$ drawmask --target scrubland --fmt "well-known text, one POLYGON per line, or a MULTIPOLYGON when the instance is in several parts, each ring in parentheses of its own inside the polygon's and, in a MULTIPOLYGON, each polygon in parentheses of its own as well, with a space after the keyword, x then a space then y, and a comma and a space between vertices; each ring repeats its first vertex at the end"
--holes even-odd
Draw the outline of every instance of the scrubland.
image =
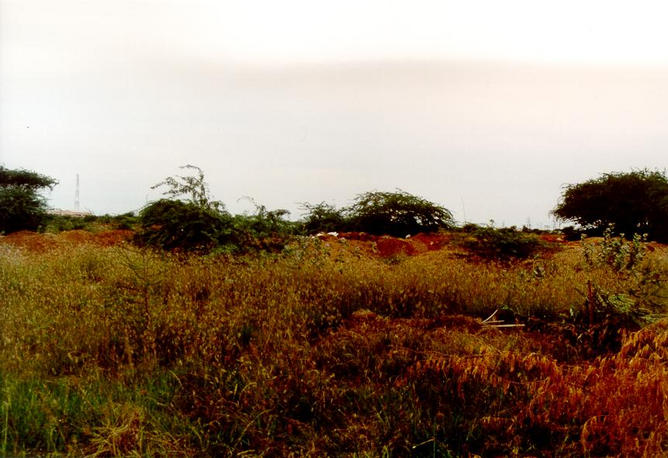
POLYGON ((537 257, 519 262, 492 262, 473 257, 455 243, 411 255, 378 256, 373 242, 298 237, 280 253, 237 255, 180 255, 140 248, 126 242, 100 243, 101 239, 68 237, 34 234, 31 243, 18 243, 19 238, 0 240, 0 454, 247 456, 527 456, 662 455, 668 452, 668 321, 662 317, 668 304, 668 253, 665 246, 642 244, 637 260, 632 250, 611 252, 600 240, 561 244, 537 257), (497 321, 524 326, 497 327, 497 321), (494 320, 482 321, 496 311, 494 320))

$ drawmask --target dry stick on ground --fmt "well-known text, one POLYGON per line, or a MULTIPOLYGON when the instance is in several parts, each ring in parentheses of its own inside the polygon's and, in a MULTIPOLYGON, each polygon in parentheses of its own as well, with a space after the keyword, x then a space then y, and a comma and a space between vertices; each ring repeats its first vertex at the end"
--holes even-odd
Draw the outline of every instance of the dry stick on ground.
POLYGON ((497 308, 491 315, 481 322, 483 326, 499 328, 511 328, 524 327, 524 324, 503 324, 505 320, 494 320, 495 315, 498 313, 499 309, 497 308))
POLYGON ((499 309, 497 308, 491 315, 484 320, 483 319, 482 323, 486 323, 490 322, 498 312, 499 309))

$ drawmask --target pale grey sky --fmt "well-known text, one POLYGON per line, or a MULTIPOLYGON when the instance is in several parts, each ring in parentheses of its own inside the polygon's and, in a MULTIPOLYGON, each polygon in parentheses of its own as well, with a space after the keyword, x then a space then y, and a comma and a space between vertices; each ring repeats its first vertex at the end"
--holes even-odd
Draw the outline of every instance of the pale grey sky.
POLYGON ((203 167, 214 195, 235 212, 250 207, 239 197, 250 196, 271 208, 287 208, 299 217, 299 201, 347 204, 358 192, 400 188, 445 205, 462 221, 542 225, 549 222, 548 213, 558 200, 562 185, 597 176, 601 172, 667 167, 668 130, 668 29, 663 26, 668 7, 658 1, 617 2, 611 1, 410 1, 382 0, 352 1, 98 0, 0 0, 0 162, 8 167, 32 169, 59 179, 60 185, 48 196, 53 207, 72 208, 76 173, 81 175, 81 206, 96 213, 133 211, 160 194, 148 188, 188 162, 203 167))

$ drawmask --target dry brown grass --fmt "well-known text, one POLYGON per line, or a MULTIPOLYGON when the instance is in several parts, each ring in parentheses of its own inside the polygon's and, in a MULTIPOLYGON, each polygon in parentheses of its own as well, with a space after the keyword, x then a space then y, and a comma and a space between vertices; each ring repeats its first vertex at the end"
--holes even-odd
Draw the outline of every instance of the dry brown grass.
POLYGON ((515 264, 472 262, 451 244, 438 250, 420 249, 417 256, 380 257, 363 241, 301 240, 279 255, 194 257, 144 251, 125 244, 107 244, 75 234, 40 236, 22 235, 39 250, 5 237, 0 243, 0 445, 5 453, 139 454, 230 455, 245 453, 273 456, 357 454, 361 456, 455 454, 654 455, 668 453, 666 426, 668 375, 665 362, 668 327, 663 320, 637 331, 615 318, 621 313, 612 302, 592 320, 578 313, 593 300, 589 292, 594 286, 604 300, 628 300, 657 314, 666 301, 666 247, 656 246, 635 272, 616 272, 608 266, 585 264, 580 243, 552 255, 515 264), (481 325, 481 319, 499 308, 506 322, 525 323, 526 329, 497 329, 481 325), (603 338, 613 334, 612 344, 603 338))

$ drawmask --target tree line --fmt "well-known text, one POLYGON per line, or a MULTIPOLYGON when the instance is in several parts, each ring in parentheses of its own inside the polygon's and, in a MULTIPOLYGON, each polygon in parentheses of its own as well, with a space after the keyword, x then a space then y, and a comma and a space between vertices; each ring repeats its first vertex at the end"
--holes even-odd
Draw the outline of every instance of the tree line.
MULTIPOLYGON (((244 246, 268 249, 280 244, 281 234, 296 233, 309 234, 334 231, 352 231, 401 236, 455 228, 453 214, 445 207, 404 191, 384 192, 375 191, 359 194, 350 206, 339 208, 325 202, 315 204, 303 203, 304 217, 298 222, 287 221, 287 210, 268 210, 265 206, 256 204, 256 212, 251 215, 231 215, 222 203, 212 198, 202 170, 192 165, 181 167, 192 174, 171 176, 151 188, 164 190, 162 199, 152 202, 139 211, 136 220, 138 227, 136 239, 139 243, 170 249, 209 251, 213 249, 234 250, 244 246)), ((571 221, 576 225, 571 231, 599 235, 607 229, 629 237, 639 233, 659 242, 668 242, 668 179, 665 172, 644 169, 629 172, 607 173, 584 182, 565 186, 560 199, 552 214, 562 221, 571 221)), ((39 230, 49 222, 46 201, 40 191, 53 188, 57 183, 55 179, 32 171, 8 169, 0 165, 0 232, 5 234, 21 230, 39 230)))

